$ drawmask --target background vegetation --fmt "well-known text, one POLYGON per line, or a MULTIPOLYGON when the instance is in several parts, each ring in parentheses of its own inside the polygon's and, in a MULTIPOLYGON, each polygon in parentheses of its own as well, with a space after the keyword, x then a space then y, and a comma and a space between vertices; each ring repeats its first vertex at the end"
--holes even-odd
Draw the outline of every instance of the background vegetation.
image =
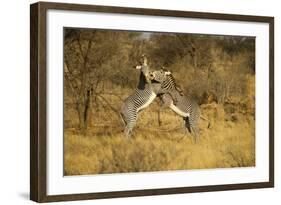
POLYGON ((64 173, 68 175, 127 172, 211 168, 255 166, 255 39, 250 37, 216 36, 193 34, 151 33, 78 29, 66 28, 64 34, 64 173), (133 67, 144 52, 149 58, 150 69, 158 69, 163 66, 172 72, 177 82, 182 88, 187 96, 192 97, 200 104, 203 114, 211 120, 211 129, 206 129, 207 125, 204 121, 200 123, 201 135, 200 143, 195 144, 190 135, 184 135, 181 118, 167 108, 161 108, 157 99, 149 108, 141 112, 138 122, 131 140, 126 140, 122 133, 123 125, 119 116, 119 110, 124 99, 133 92, 138 82, 139 74, 133 67))

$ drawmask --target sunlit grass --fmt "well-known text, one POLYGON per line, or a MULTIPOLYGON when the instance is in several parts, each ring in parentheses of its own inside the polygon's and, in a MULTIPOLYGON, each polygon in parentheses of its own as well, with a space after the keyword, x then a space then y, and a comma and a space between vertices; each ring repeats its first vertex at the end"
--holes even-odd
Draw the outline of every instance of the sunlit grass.
POLYGON ((161 112, 162 125, 160 128, 157 122, 156 114, 154 105, 141 113, 138 125, 134 131, 133 135, 130 139, 126 139, 121 131, 123 129, 119 125, 106 128, 106 132, 101 128, 91 128, 87 134, 83 135, 72 129, 65 129, 64 142, 65 147, 64 156, 64 171, 65 175, 79 175, 90 174, 113 173, 135 172, 156 171, 199 169, 218 168, 241 167, 255 166, 255 130, 253 116, 238 114, 238 118, 234 121, 228 120, 228 113, 224 113, 222 107, 215 105, 210 106, 202 109, 204 113, 211 121, 211 129, 206 128, 207 124, 203 121, 200 124, 201 133, 199 142, 195 143, 194 139, 190 134, 185 135, 184 131, 181 127, 181 118, 177 117, 174 113, 166 109, 161 112), (165 131, 169 128, 172 131, 165 131), (172 129, 176 126, 177 129, 172 129))

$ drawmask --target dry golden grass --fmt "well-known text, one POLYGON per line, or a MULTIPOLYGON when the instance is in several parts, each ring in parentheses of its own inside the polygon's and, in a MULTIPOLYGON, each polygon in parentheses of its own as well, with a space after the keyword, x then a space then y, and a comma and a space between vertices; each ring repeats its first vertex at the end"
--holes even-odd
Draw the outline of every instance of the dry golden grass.
POLYGON ((74 129, 66 129, 64 136, 64 171, 65 175, 76 175, 133 172, 157 171, 178 170, 199 169, 218 168, 241 167, 255 166, 255 137, 254 116, 237 106, 233 108, 229 105, 224 107, 216 104, 205 105, 202 109, 204 115, 211 119, 211 128, 207 129, 207 124, 202 120, 200 124, 201 133, 199 142, 195 143, 193 137, 189 134, 185 135, 183 131, 181 118, 168 109, 162 110, 161 118, 164 124, 160 127, 157 122, 156 103, 149 107, 149 108, 140 113, 138 124, 131 139, 126 139, 123 135, 121 125, 116 122, 107 127, 93 127, 86 135, 82 135, 74 129), (174 129, 171 131, 163 131, 163 129, 174 129), (172 124, 173 120, 177 122, 172 124))

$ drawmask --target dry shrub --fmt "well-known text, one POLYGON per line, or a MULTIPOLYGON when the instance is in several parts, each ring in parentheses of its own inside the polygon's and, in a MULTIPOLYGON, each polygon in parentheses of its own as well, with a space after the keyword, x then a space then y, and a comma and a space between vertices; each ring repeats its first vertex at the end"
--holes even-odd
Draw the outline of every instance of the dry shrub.
POLYGON ((64 113, 64 175, 101 174, 112 173, 199 169, 255 166, 255 69, 254 65, 255 59, 254 38, 249 38, 230 36, 212 36, 193 34, 188 35, 170 34, 151 34, 151 38, 146 40, 142 38, 142 33, 135 33, 107 31, 99 31, 83 29, 76 33, 70 30, 65 40, 65 60, 68 65, 70 78, 65 78, 64 113), (178 85, 180 85, 186 95, 195 99, 201 105, 202 113, 211 121, 211 128, 207 129, 207 122, 200 122, 200 141, 196 145, 192 136, 184 133, 182 119, 170 110, 162 108, 160 112, 161 122, 157 121, 159 106, 156 101, 146 109, 140 113, 132 138, 128 140, 124 137, 122 131, 123 127, 118 112, 124 99, 133 92, 138 83, 139 73, 132 67, 138 58, 144 52, 148 54, 151 70, 159 69, 163 65, 172 72, 178 85), (79 116, 80 111, 89 107, 90 113, 84 122, 86 131, 82 132, 79 128, 79 116), (77 93, 73 91, 70 83, 78 78, 78 90, 82 89, 77 100, 77 93), (89 85, 92 89, 91 96, 87 96, 89 85), (85 52, 89 56, 83 60, 85 52), (91 49, 87 49, 87 45, 92 45, 91 49), (83 105, 78 109, 76 104, 83 105), (82 46, 79 50, 79 41, 82 46), (89 38, 90 33, 94 39, 89 38))
POLYGON ((93 128, 86 136, 66 130, 65 135, 65 154, 64 162, 66 175, 97 174, 135 172, 157 171, 180 170, 197 169, 218 168, 255 166, 255 155, 254 118, 248 118, 241 114, 239 121, 235 121, 227 120, 230 111, 225 111, 224 106, 216 104, 202 106, 202 111, 204 115, 211 119, 211 128, 207 130, 205 121, 200 123, 200 139, 199 143, 195 143, 192 135, 185 135, 181 126, 182 120, 169 110, 164 108, 162 111, 162 128, 157 124, 155 108, 158 104, 154 103, 148 111, 142 111, 138 126, 135 129, 131 139, 126 139, 120 131, 113 134, 103 134, 93 128), (169 129, 173 130, 164 132, 160 129, 169 129), (151 126, 156 129, 150 130, 151 126))

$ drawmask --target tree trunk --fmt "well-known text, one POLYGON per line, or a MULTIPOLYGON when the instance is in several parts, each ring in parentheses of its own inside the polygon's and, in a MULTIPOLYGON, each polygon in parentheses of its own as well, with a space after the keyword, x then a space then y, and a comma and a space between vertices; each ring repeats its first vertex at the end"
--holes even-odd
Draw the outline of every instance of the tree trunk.
POLYGON ((91 98, 92 88, 87 88, 89 85, 89 81, 88 77, 89 73, 88 67, 88 55, 91 48, 92 42, 93 41, 89 40, 85 53, 83 51, 81 43, 79 39, 77 39, 77 41, 83 62, 83 67, 81 75, 81 83, 79 92, 79 105, 77 111, 78 111, 79 121, 79 127, 81 131, 85 134, 88 127, 89 120, 90 116, 89 115, 91 108, 91 98))
POLYGON ((79 120, 79 129, 85 134, 89 125, 91 117, 91 100, 92 90, 90 89, 88 89, 85 96, 84 101, 80 98, 80 102, 77 102, 77 104, 76 108, 79 120))
POLYGON ((90 124, 91 114, 91 89, 88 89, 86 95, 85 103, 84 114, 83 118, 84 122, 84 129, 86 130, 90 124))

